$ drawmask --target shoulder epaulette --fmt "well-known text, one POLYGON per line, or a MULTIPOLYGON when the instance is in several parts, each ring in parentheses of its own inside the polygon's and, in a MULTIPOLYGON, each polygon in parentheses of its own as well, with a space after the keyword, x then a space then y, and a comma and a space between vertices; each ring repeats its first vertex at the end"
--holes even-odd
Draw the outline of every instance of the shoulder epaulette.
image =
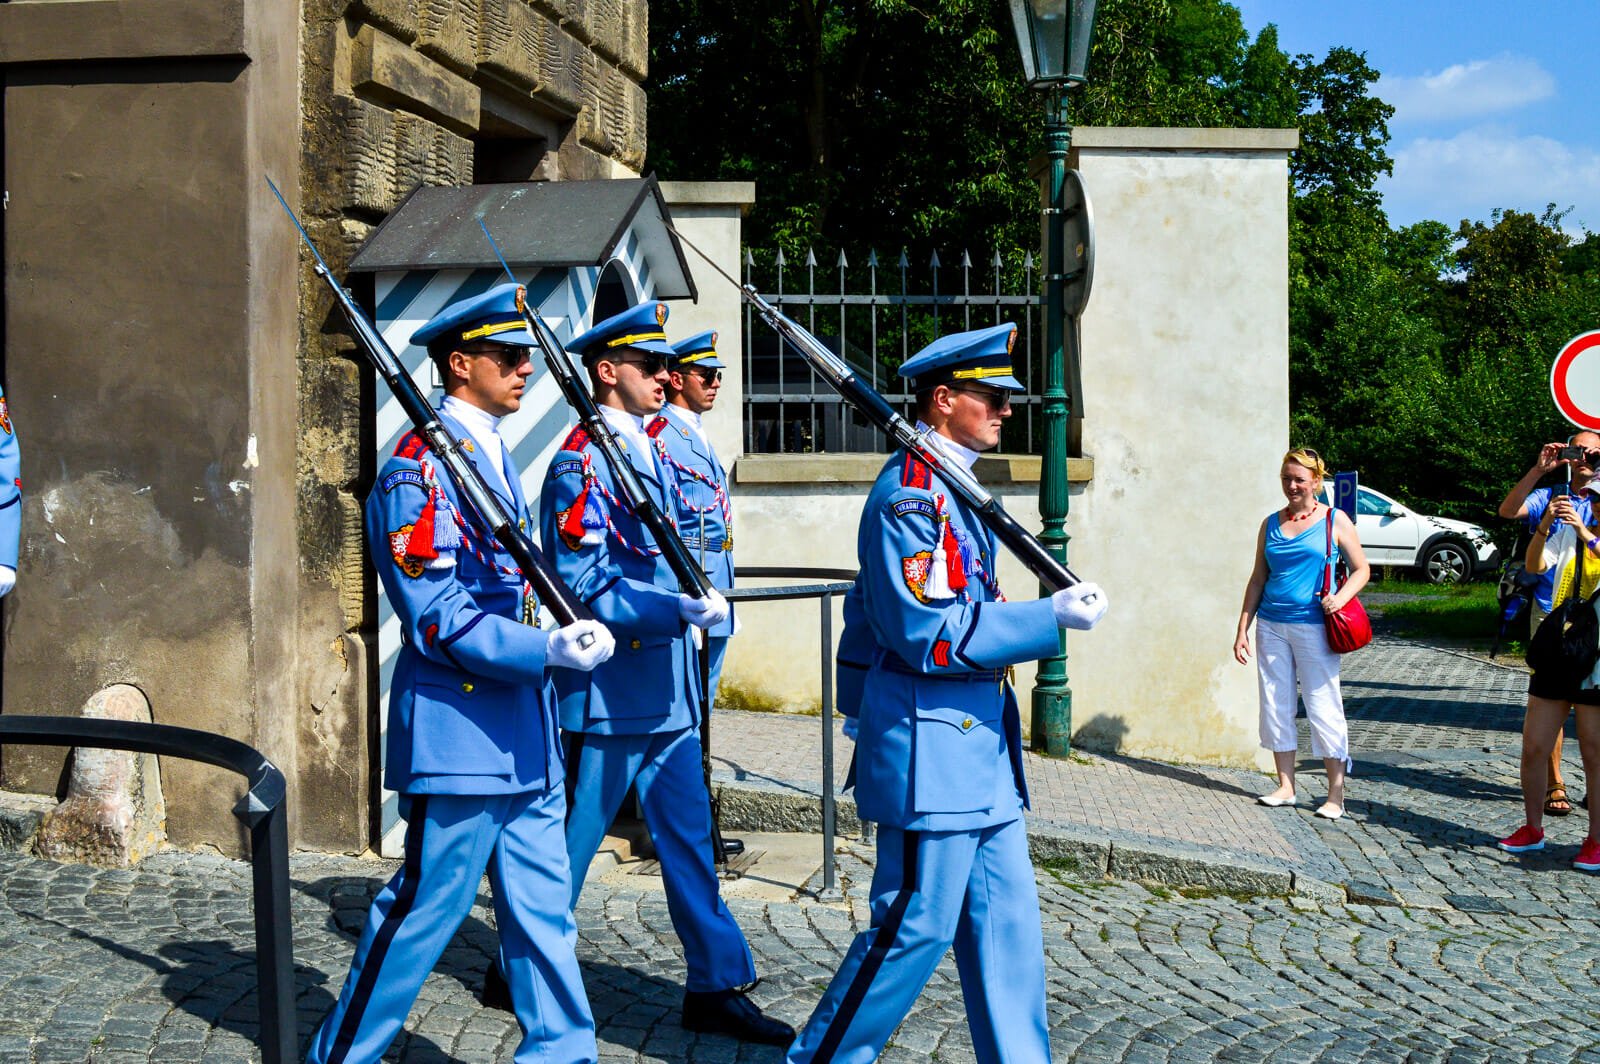
POLYGON ((932 475, 930 466, 914 453, 907 452, 902 468, 902 486, 924 489, 932 488, 932 475))
POLYGON ((657 438, 668 426, 668 418, 664 415, 658 415, 646 429, 648 435, 652 438, 657 438))
POLYGON ((427 442, 416 430, 411 430, 404 435, 398 443, 394 452, 395 456, 418 461, 429 449, 427 442))
POLYGON ((585 427, 580 424, 573 428, 561 445, 561 450, 579 451, 584 449, 590 442, 590 436, 585 427))

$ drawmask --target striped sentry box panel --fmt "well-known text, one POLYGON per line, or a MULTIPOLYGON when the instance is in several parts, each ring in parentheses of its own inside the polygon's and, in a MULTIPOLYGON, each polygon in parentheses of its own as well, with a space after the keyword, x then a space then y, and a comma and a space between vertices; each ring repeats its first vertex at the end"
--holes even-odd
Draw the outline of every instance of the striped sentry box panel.
MULTIPOLYGON (((424 348, 408 344, 411 335, 445 306, 480 293, 505 280, 503 271, 485 270, 382 272, 375 275, 375 321, 381 334, 433 406, 443 394, 424 348)), ((598 286, 616 281, 629 304, 652 297, 654 290, 632 226, 620 239, 607 266, 540 270, 526 280, 530 301, 563 344, 591 326, 598 286)), ((520 471, 525 497, 536 514, 544 472, 575 420, 541 358, 535 356, 535 371, 523 396, 521 409, 501 422, 500 431, 520 471)), ((400 643, 399 624, 379 582, 378 590, 380 689, 379 699, 380 757, 385 759, 389 688, 400 643)), ((381 379, 376 381, 380 401, 376 416, 377 466, 381 466, 412 425, 381 379)), ((381 835, 379 851, 385 857, 401 857, 405 826, 396 793, 383 789, 381 799, 381 835)))

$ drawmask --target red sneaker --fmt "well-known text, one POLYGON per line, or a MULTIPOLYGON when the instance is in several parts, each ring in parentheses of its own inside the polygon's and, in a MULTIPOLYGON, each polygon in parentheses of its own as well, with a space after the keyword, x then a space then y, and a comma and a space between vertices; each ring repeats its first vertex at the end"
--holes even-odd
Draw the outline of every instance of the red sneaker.
MULTIPOLYGON (((1545 843, 1544 830, 1525 824, 1510 836, 1498 841, 1497 845, 1501 850, 1512 853, 1520 853, 1544 849, 1545 843)), ((1600 859, 1600 847, 1597 847, 1596 859, 1600 859)))
POLYGON ((1575 869, 1588 872, 1595 872, 1600 871, 1600 840, 1591 837, 1586 839, 1573 863, 1575 869))

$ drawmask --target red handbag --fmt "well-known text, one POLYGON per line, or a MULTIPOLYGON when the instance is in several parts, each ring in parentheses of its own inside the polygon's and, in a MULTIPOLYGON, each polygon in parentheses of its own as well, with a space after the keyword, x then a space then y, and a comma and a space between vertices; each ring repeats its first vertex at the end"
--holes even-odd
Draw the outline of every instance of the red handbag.
MULTIPOLYGON (((1324 614, 1325 629, 1330 649, 1341 654, 1357 650, 1367 645, 1372 639, 1371 621, 1357 597, 1353 597, 1336 612, 1324 614)), ((1334 553, 1333 535, 1334 511, 1330 509, 1327 517, 1326 528, 1327 554, 1320 599, 1327 594, 1333 581, 1334 553)), ((1343 587, 1342 579, 1338 586, 1343 587)))

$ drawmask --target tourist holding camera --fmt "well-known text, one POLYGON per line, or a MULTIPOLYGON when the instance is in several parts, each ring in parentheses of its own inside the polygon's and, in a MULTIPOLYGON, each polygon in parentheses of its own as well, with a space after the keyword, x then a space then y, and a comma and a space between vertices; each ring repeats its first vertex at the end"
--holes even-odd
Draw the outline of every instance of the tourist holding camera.
MULTIPOLYGON (((1568 443, 1551 442, 1543 445, 1535 462, 1509 492, 1498 508, 1500 517, 1511 519, 1524 518, 1530 535, 1538 528, 1554 497, 1569 495, 1576 513, 1586 524, 1593 525, 1591 495, 1587 490, 1600 467, 1600 434, 1584 431, 1573 435, 1568 443), (1569 468, 1568 484, 1535 488, 1537 482, 1564 466, 1569 468)), ((1562 732, 1558 726, 1548 760, 1543 810, 1546 815, 1567 816, 1572 809, 1561 772, 1562 732)), ((1529 621, 1530 637, 1553 607, 1556 570, 1550 566, 1537 571, 1530 566, 1528 572, 1536 572, 1541 577, 1535 586, 1529 621)))
MULTIPOLYGON (((1588 482, 1579 497, 1561 493, 1551 498, 1533 529, 1526 556, 1527 571, 1552 576, 1551 614, 1530 642, 1529 661, 1532 671, 1524 726, 1521 777, 1525 811, 1525 825, 1497 843, 1503 851, 1519 853, 1544 849, 1543 815, 1548 811, 1550 791, 1546 789, 1549 754, 1558 742, 1569 709, 1577 712, 1579 743, 1587 777, 1600 770, 1600 690, 1596 690, 1600 634, 1591 599, 1600 580, 1600 531, 1590 526, 1589 505, 1580 513, 1579 502, 1588 503, 1595 485, 1588 482)), ((1600 840, 1591 814, 1589 832, 1573 864, 1579 871, 1600 871, 1600 840)), ((1586 456, 1578 461, 1600 462, 1600 455, 1586 456)))

